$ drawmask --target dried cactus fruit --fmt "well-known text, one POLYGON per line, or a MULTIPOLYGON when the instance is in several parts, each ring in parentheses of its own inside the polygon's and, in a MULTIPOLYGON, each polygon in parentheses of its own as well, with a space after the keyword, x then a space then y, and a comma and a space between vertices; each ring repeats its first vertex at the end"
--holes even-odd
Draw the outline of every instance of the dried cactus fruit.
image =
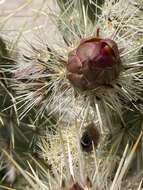
POLYGON ((82 135, 81 139, 80 143, 81 141, 81 147, 83 151, 87 152, 91 152, 93 149, 93 144, 95 148, 96 147, 97 147, 99 142, 100 136, 99 132, 96 126, 92 123, 88 125, 82 135))

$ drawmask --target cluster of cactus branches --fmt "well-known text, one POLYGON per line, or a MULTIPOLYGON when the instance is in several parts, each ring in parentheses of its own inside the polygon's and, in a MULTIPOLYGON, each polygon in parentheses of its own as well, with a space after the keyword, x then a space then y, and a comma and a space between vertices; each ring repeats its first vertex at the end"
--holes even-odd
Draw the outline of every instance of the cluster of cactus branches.
POLYGON ((48 31, 39 30, 39 38, 36 44, 27 43, 27 51, 23 51, 15 46, 16 50, 11 51, 10 44, 6 39, 0 38, 0 189, 55 190, 110 190, 142 189, 143 173, 143 75, 143 14, 142 9, 143 5, 141 1, 105 0, 56 0, 60 10, 58 13, 48 9, 39 11, 39 15, 44 15, 46 19, 51 19, 56 27, 59 36, 59 40, 48 44, 48 31))

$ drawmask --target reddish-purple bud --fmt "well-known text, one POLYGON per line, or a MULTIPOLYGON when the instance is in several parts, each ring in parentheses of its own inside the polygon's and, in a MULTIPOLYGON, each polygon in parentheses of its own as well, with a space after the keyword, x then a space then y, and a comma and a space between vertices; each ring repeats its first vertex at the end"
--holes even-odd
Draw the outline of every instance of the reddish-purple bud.
POLYGON ((76 184, 75 182, 69 190, 83 190, 83 189, 76 181, 76 184))
POLYGON ((117 79, 120 73, 121 69, 121 62, 117 45, 113 40, 107 39, 93 38, 89 38, 91 39, 87 39, 81 40, 81 41, 78 47, 69 53, 68 58, 68 62, 66 67, 67 71, 67 77, 72 84, 76 87, 82 90, 88 90, 93 89, 101 85, 105 85, 110 84, 113 80, 117 79))

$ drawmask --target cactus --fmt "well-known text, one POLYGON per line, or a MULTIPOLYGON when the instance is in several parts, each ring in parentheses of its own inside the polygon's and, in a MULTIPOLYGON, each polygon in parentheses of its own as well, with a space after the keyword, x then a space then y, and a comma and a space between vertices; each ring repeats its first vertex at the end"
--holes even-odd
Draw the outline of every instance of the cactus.
MULTIPOLYGON (((15 58, 8 50, 7 45, 2 38, 0 41, 1 46, 0 69, 1 78, 0 83, 1 87, 0 92, 1 100, 0 121, 1 129, 0 127, 1 169, 1 187, 8 186, 18 189, 39 189, 50 190, 63 189, 61 190, 109 189, 114 190, 119 189, 141 189, 141 183, 143 164, 142 146, 143 106, 142 107, 143 84, 142 78, 143 72, 143 58, 142 51, 143 41, 142 16, 141 5, 127 1, 123 4, 122 0, 114 1, 93 1, 61 0, 57 2, 61 11, 50 14, 44 10, 37 12, 40 14, 48 15, 56 25, 59 36, 58 40, 53 40, 52 44, 43 39, 41 44, 30 44, 31 50, 27 53, 20 51, 19 56, 15 58), (138 177, 137 184, 134 183, 136 173, 138 177)), ((43 33, 40 31, 41 39, 43 33)))

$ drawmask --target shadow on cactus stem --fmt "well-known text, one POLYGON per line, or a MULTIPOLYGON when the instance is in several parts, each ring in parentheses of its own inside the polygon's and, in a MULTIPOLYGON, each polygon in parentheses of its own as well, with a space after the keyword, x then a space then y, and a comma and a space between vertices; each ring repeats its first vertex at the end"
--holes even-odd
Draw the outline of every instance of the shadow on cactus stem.
MULTIPOLYGON (((94 22, 97 18, 98 21, 98 15, 99 17, 102 11, 102 5, 104 4, 104 0, 79 0, 78 3, 81 4, 81 8, 83 4, 84 5, 87 12, 87 14, 91 21, 94 23, 94 22)), ((71 12, 73 8, 77 8, 73 6, 75 5, 74 4, 72 0, 57 0, 58 5, 60 6, 62 12, 63 11, 69 9, 69 12, 71 12)))

